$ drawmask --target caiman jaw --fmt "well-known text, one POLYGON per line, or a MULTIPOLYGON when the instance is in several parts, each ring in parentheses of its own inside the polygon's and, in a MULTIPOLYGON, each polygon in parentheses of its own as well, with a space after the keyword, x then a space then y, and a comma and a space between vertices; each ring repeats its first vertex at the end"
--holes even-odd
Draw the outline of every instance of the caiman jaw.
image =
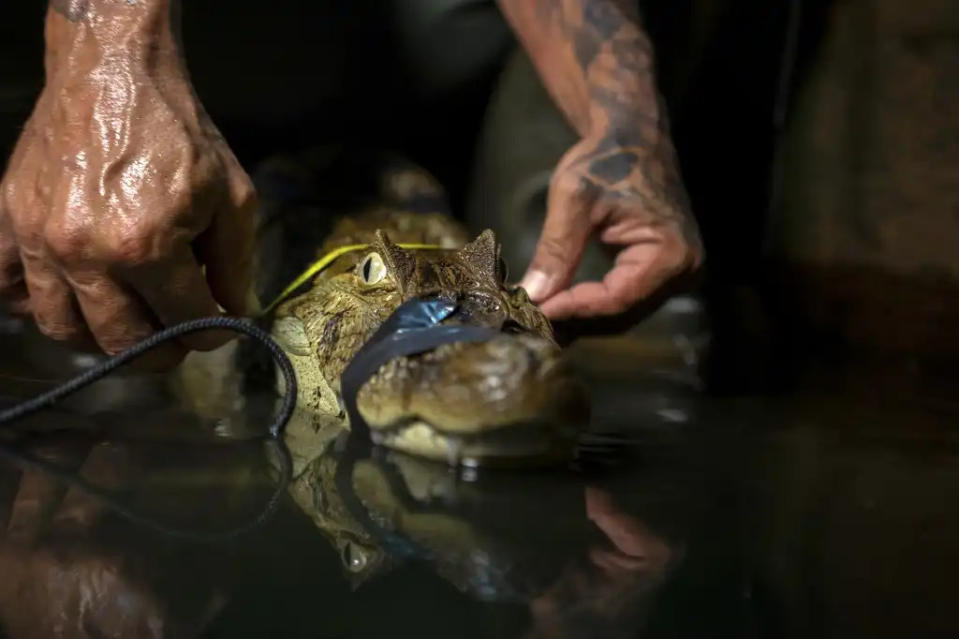
POLYGON ((505 463, 522 460, 525 465, 538 458, 548 461, 569 455, 573 429, 586 417, 584 395, 555 344, 538 336, 522 334, 504 334, 486 343, 457 343, 444 345, 422 355, 396 358, 386 363, 361 389, 357 398, 360 413, 368 424, 374 441, 409 453, 466 465, 505 463))
POLYGON ((548 322, 520 287, 508 286, 493 233, 486 231, 456 251, 413 250, 394 244, 384 232, 377 230, 365 256, 357 255, 351 266, 329 270, 316 279, 311 290, 278 306, 273 332, 289 354, 302 390, 299 404, 320 415, 347 416, 359 436, 369 434, 375 442, 421 456, 466 464, 509 462, 526 465, 541 459, 550 463, 572 455, 574 435, 584 423, 588 405, 583 391, 564 362, 548 322))

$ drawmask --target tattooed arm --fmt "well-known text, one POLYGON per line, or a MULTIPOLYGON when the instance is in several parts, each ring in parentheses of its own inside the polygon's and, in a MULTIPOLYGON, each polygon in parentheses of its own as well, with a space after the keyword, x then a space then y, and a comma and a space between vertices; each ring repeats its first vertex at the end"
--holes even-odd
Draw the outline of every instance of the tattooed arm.
POLYGON ((553 319, 585 318, 623 314, 658 296, 685 275, 697 269, 703 258, 697 227, 689 211, 669 133, 666 115, 656 88, 651 46, 641 27, 635 0, 498 0, 530 56, 549 92, 582 138, 561 160, 551 182, 547 216, 534 258, 522 282, 533 300, 553 319), (618 247, 617 262, 601 282, 587 282, 569 287, 588 238, 595 232, 604 243, 618 247))
MULTIPOLYGON (((254 197, 251 182, 202 108, 190 84, 179 41, 179 0, 51 0, 46 22, 46 85, 11 157, 0 190, 0 294, 15 311, 31 313, 42 331, 53 338, 94 346, 111 353, 123 349, 161 327, 197 316, 218 314, 218 305, 234 313, 243 313, 249 278, 254 197)), ((218 336, 198 335, 152 355, 157 365, 175 362, 188 349, 217 346, 218 336)))

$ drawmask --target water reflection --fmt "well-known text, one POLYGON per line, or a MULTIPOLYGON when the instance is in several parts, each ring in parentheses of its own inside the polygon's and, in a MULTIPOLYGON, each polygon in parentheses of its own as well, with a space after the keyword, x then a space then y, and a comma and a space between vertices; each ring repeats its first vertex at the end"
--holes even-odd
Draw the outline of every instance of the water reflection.
MULTIPOLYGON (((0 506, 6 525, 0 548, 0 624, 10 638, 85 637, 197 637, 226 602, 214 583, 188 569, 199 550, 170 544, 151 536, 120 534, 103 504, 76 490, 64 487, 45 473, 27 470, 19 478, 8 503, 0 506)), ((83 478, 107 488, 129 491, 139 478, 141 468, 134 452, 121 445, 103 443, 93 444, 66 436, 23 445, 36 455, 66 468, 74 468, 83 478)))
MULTIPOLYGON (((671 377, 609 374, 604 359, 592 379, 595 419, 575 468, 535 473, 451 470, 392 452, 345 445, 340 426, 298 414, 287 435, 296 475, 276 516, 249 534, 220 544, 196 544, 158 534, 124 519, 100 502, 49 476, 0 461, 0 635, 8 639, 59 637, 377 637, 388 635, 427 637, 847 637, 958 636, 957 562, 959 467, 955 404, 914 402, 886 393, 861 403, 844 394, 727 400, 710 398, 671 377)), ((275 485, 272 459, 255 435, 273 409, 271 388, 246 388, 241 410, 226 414, 177 403, 148 375, 120 377, 0 434, 0 444, 48 460, 102 486, 135 511, 178 530, 225 531, 256 519, 275 485)), ((0 374, 0 396, 29 395, 69 369, 0 334, 0 374)), ((850 381, 869 394, 870 379, 864 374, 850 381)))
POLYGON ((484 473, 470 469, 458 471, 393 452, 377 450, 375 454, 358 460, 347 452, 322 456, 304 470, 291 489, 296 502, 335 545, 348 573, 370 577, 405 561, 420 561, 459 590, 479 600, 534 604, 534 609, 543 609, 565 582, 576 583, 582 578, 604 587, 591 592, 600 599, 628 590, 634 578, 657 582, 675 555, 669 543, 649 531, 641 520, 624 512, 604 488, 585 486, 579 478, 498 472, 484 473), (588 575, 579 568, 589 565, 588 575))
MULTIPOLYGON (((639 612, 682 554, 675 542, 654 532, 607 489, 566 473, 543 474, 462 472, 393 452, 345 445, 343 437, 327 437, 325 446, 304 463, 301 448, 294 451, 300 461, 290 494, 297 509, 316 529, 315 541, 333 548, 345 582, 360 590, 405 564, 420 564, 464 594, 481 602, 520 604, 529 610, 528 636, 607 636, 600 628, 630 635, 642 620, 639 612)), ((283 544, 284 528, 272 525, 251 540, 216 546, 200 546, 158 536, 117 518, 102 503, 39 472, 7 473, 8 501, 0 507, 6 528, 0 549, 0 619, 8 637, 194 637, 209 631, 241 585, 235 559, 256 552, 256 544, 283 544)), ((75 471, 90 482, 121 493, 157 518, 187 526, 238 519, 268 487, 269 467, 257 461, 254 449, 198 451, 176 460, 149 444, 94 442, 84 437, 60 434, 20 442, 31 454, 75 471)))

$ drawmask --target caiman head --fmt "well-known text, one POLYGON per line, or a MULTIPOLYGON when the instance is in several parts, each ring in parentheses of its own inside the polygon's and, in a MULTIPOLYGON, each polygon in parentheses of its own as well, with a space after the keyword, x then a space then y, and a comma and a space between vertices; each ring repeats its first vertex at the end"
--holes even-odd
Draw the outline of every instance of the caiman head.
POLYGON ((299 405, 321 415, 344 415, 339 376, 356 353, 399 305, 416 297, 439 295, 456 301, 457 311, 443 322, 477 325, 494 329, 499 334, 487 342, 446 344, 424 353, 390 359, 361 387, 357 395, 357 409, 369 426, 374 442, 413 454, 465 464, 533 461, 568 456, 575 431, 585 417, 586 399, 554 338, 548 321, 529 299, 523 289, 508 285, 494 234, 489 230, 458 250, 406 249, 396 246, 384 232, 378 231, 368 250, 345 254, 318 277, 310 291, 279 306, 272 332, 294 362, 300 387, 299 405))

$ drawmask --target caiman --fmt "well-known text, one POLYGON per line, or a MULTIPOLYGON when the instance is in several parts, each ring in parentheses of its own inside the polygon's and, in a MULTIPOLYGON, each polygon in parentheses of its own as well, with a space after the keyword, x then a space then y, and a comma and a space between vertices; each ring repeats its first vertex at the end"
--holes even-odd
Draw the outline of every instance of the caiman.
POLYGON ((298 406, 317 423, 305 430, 348 427, 339 379, 346 366, 377 329, 404 301, 435 294, 456 301, 456 312, 444 321, 493 328, 498 334, 487 342, 446 344, 423 353, 390 359, 357 391, 357 405, 375 443, 420 456, 467 465, 533 462, 568 457, 576 430, 585 416, 585 396, 554 337, 550 324, 521 288, 510 283, 493 231, 484 231, 470 242, 466 230, 446 211, 444 194, 432 176, 408 162, 392 160, 362 167, 372 202, 362 206, 334 204, 326 208, 303 204, 309 196, 290 196, 298 187, 320 194, 324 183, 335 189, 329 167, 338 161, 324 161, 322 170, 301 159, 276 161, 258 174, 265 226, 271 226, 274 234, 261 242, 259 287, 264 300, 310 262, 344 245, 369 244, 369 248, 345 253, 318 274, 307 289, 281 303, 268 319, 271 333, 292 360, 299 386, 298 406), (330 209, 338 209, 338 220, 323 230, 324 238, 310 248, 310 235, 316 236, 330 209), (428 249, 404 249, 398 245, 410 243, 443 247, 428 249))

